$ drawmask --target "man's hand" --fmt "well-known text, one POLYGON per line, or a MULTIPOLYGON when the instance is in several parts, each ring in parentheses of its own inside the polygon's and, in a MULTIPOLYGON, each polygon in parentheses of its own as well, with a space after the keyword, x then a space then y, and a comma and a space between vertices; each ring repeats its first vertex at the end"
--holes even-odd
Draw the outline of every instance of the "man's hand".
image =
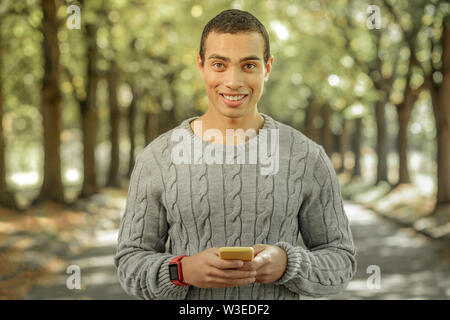
POLYGON ((246 271, 236 269, 243 266, 243 261, 239 260, 224 260, 219 258, 219 248, 215 247, 214 248, 210 248, 191 256, 185 257, 181 260, 183 276, 183 282, 190 285, 201 288, 237 287, 238 286, 247 285, 255 282, 255 272, 251 270, 246 271))
POLYGON ((237 269, 239 270, 252 271, 256 271, 256 283, 269 283, 274 282, 278 280, 282 277, 285 272, 287 265, 287 255, 284 250, 277 246, 262 244, 257 244, 253 246, 255 253, 255 258, 250 262, 245 261, 243 266, 237 269))

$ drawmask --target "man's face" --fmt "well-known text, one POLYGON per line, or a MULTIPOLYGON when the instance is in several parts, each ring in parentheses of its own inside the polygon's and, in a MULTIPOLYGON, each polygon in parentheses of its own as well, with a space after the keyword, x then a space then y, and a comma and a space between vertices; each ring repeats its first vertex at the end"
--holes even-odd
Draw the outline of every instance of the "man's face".
POLYGON ((257 103, 262 95, 265 78, 269 75, 273 61, 271 57, 266 66, 264 63, 264 41, 262 36, 257 32, 233 34, 225 33, 217 33, 213 31, 208 36, 205 42, 205 55, 204 67, 198 53, 197 60, 201 76, 204 81, 209 100, 209 106, 224 116, 232 118, 238 118, 244 116, 257 107, 257 103))

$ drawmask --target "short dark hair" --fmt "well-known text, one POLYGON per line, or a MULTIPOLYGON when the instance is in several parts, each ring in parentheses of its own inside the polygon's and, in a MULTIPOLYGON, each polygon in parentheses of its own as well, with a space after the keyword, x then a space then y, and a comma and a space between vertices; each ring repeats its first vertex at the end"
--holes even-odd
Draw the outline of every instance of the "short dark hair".
POLYGON ((207 23, 203 30, 200 45, 200 52, 199 52, 202 62, 202 66, 204 65, 205 57, 205 42, 210 32, 214 31, 218 33, 232 33, 230 34, 257 32, 261 34, 264 40, 265 45, 264 50, 264 60, 266 65, 271 56, 270 51, 270 46, 268 34, 263 24, 258 19, 248 12, 235 9, 228 9, 220 13, 207 23))

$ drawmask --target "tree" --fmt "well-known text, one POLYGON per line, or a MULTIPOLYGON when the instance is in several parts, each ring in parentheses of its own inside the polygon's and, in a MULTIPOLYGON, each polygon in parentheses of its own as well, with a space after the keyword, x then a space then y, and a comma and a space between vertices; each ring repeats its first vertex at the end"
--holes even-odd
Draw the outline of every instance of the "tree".
POLYGON ((333 113, 333 109, 330 107, 329 103, 324 103, 321 108, 322 113, 323 125, 321 131, 321 143, 324 147, 325 150, 330 158, 333 152, 333 147, 334 143, 331 128, 331 117, 333 113))
POLYGON ((57 8, 55 1, 51 0, 41 0, 41 6, 43 14, 42 24, 43 40, 42 45, 44 52, 45 65, 41 91, 42 97, 42 107, 44 134, 44 175, 43 184, 39 196, 35 202, 45 200, 51 200, 62 203, 65 203, 61 175, 60 145, 61 127, 61 94, 59 86, 60 75, 59 46, 57 36, 58 29, 57 8))
POLYGON ((429 68, 425 68, 426 72, 425 79, 427 88, 430 92, 432 100, 434 116, 435 117, 437 134, 437 199, 434 211, 438 216, 443 217, 446 221, 450 221, 450 100, 449 96, 450 88, 450 15, 447 11, 441 20, 441 31, 437 41, 442 51, 441 58, 441 66, 438 68, 431 58, 435 44, 433 39, 430 39, 431 45, 431 50, 429 68))
POLYGON ((137 91, 132 85, 131 89, 132 93, 132 100, 129 106, 128 115, 128 132, 130 143, 130 154, 128 166, 128 171, 127 176, 130 178, 134 167, 135 159, 135 145, 136 147, 135 138, 136 126, 137 104, 138 99, 137 95, 137 91))
MULTIPOLYGON (((81 121, 83 152, 83 179, 82 188, 79 197, 88 197, 98 192, 98 187, 97 183, 95 154, 97 127, 97 108, 96 104, 97 98, 97 89, 99 78, 99 72, 97 68, 98 50, 96 39, 98 24, 98 20, 94 21, 97 16, 92 7, 88 7, 88 4, 84 1, 80 1, 81 6, 83 7, 84 17, 89 17, 84 19, 83 27, 83 32, 86 43, 86 63, 84 95, 80 96, 75 93, 75 97, 78 103, 81 117, 81 121)), ((71 78, 74 79, 67 68, 66 69, 69 73, 71 78)))
POLYGON ((337 172, 342 173, 345 171, 345 153, 347 152, 348 148, 349 141, 348 140, 348 126, 349 120, 345 118, 345 115, 342 115, 342 119, 341 121, 342 127, 341 132, 339 135, 339 152, 341 161, 340 162, 340 168, 338 168, 337 172))
POLYGON ((5 147, 2 122, 3 116, 3 101, 4 99, 2 90, 3 86, 2 78, 3 50, 2 28, 1 23, 3 18, 2 15, 3 15, 0 11, 0 205, 1 205, 15 209, 19 208, 18 207, 13 193, 7 190, 6 176, 5 159, 5 147))
POLYGON ((99 77, 96 65, 98 53, 98 49, 96 43, 96 36, 97 26, 92 23, 85 23, 85 34, 87 45, 87 51, 86 90, 86 98, 79 101, 82 122, 83 144, 84 147, 83 152, 84 176, 82 189, 80 197, 88 197, 98 192, 98 188, 96 179, 95 158, 97 115, 96 104, 97 92, 97 88, 99 77))
MULTIPOLYGON (((399 158, 399 178, 397 184, 407 183, 411 183, 408 167, 408 161, 407 144, 408 140, 407 130, 412 111, 419 94, 424 87, 425 83, 418 87, 414 87, 412 80, 413 73, 413 69, 419 65, 416 57, 417 37, 418 30, 422 24, 422 19, 424 3, 419 1, 418 6, 409 9, 410 13, 413 18, 409 26, 402 26, 401 19, 396 10, 387 0, 383 0, 383 5, 393 17, 393 21, 398 25, 402 33, 404 43, 409 51, 409 57, 407 67, 407 72, 405 78, 405 86, 403 92, 403 99, 400 103, 395 103, 396 109, 398 116, 398 121, 399 129, 397 139, 399 158)), ((408 8, 401 8, 403 13, 408 8)))
POLYGON ((354 132, 352 140, 352 146, 353 154, 355 155, 354 160, 354 166, 352 174, 352 178, 359 177, 361 177, 361 156, 360 158, 361 151, 360 153, 361 145, 362 123, 362 119, 363 118, 359 117, 355 119, 355 125, 354 132))
POLYGON ((120 121, 121 115, 118 104, 117 93, 118 71, 117 64, 114 58, 110 62, 110 68, 107 74, 108 90, 109 95, 110 113, 110 123, 111 159, 109 172, 108 177, 107 186, 114 187, 120 187, 119 172, 119 143, 120 121))
POLYGON ((377 30, 371 30, 375 33, 374 37, 376 51, 375 54, 375 58, 372 62, 372 66, 370 67, 370 71, 376 90, 378 90, 380 98, 375 103, 375 115, 377 130, 376 152, 378 161, 377 164, 377 171, 376 184, 382 181, 388 181, 387 172, 387 147, 388 139, 386 125, 385 110, 385 106, 388 100, 389 95, 393 80, 390 78, 384 78, 382 71, 382 61, 380 57, 380 51, 381 31, 377 30))
MULTIPOLYGON (((383 29, 377 29, 369 30, 364 24, 363 29, 353 21, 352 10, 361 10, 355 6, 355 1, 350 1, 348 10, 343 10, 344 12, 336 17, 337 25, 342 18, 344 27, 346 28, 340 28, 341 34, 345 41, 347 50, 357 65, 368 74, 377 93, 377 99, 371 102, 374 107, 374 114, 376 122, 376 127, 377 137, 375 146, 377 157, 376 184, 382 181, 388 182, 387 171, 387 147, 388 139, 386 126, 385 105, 389 100, 389 96, 396 73, 394 72, 387 73, 383 71, 383 64, 389 55, 387 51, 388 49, 392 51, 394 48, 386 48, 382 47, 382 37, 386 35, 383 29), (352 33, 369 40, 365 42, 368 46, 368 49, 361 49, 352 44, 352 33)), ((391 65, 396 66, 398 59, 398 55, 396 55, 396 61, 391 62, 391 65)), ((354 139, 354 143, 360 140, 354 139)), ((359 128, 358 124, 355 128, 359 128)))
POLYGON ((398 184, 407 183, 411 182, 408 168, 407 153, 407 130, 410 117, 415 103, 422 87, 418 88, 412 88, 413 84, 411 83, 412 69, 416 64, 415 53, 414 47, 410 46, 410 56, 408 70, 405 83, 404 97, 402 102, 396 105, 396 109, 398 114, 399 130, 397 139, 399 155, 399 175, 398 184))

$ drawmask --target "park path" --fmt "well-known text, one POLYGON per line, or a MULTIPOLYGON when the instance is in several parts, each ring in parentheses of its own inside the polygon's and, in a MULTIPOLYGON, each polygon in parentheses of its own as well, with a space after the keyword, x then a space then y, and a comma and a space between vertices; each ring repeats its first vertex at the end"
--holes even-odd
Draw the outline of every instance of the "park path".
MULTIPOLYGON (((335 296, 319 299, 375 299, 379 300, 402 299, 450 299, 450 250, 438 242, 422 235, 411 228, 406 228, 359 205, 344 201, 345 210, 349 219, 357 252, 357 272, 345 291, 335 296), (379 286, 373 281, 374 269, 380 270, 380 279, 379 286)), ((308 299, 306 296, 301 299, 308 299)))
MULTIPOLYGON (((437 242, 382 217, 371 211, 350 202, 344 202, 346 212, 349 219, 357 251, 357 260, 358 266, 357 273, 344 292, 334 296, 319 299, 450 299, 450 257, 449 250, 437 242), (373 276, 371 267, 380 270, 380 287, 376 287, 369 277, 373 276)), ((113 258, 116 248, 117 229, 96 233, 96 245, 66 260, 68 265, 79 265, 81 272, 81 289, 68 290, 66 286, 66 281, 69 275, 64 272, 54 277, 54 281, 50 285, 34 287, 22 298, 32 299, 135 299, 126 294, 118 283, 115 266, 113 264, 113 258)), ((302 295, 300 299, 313 299, 302 295)))

